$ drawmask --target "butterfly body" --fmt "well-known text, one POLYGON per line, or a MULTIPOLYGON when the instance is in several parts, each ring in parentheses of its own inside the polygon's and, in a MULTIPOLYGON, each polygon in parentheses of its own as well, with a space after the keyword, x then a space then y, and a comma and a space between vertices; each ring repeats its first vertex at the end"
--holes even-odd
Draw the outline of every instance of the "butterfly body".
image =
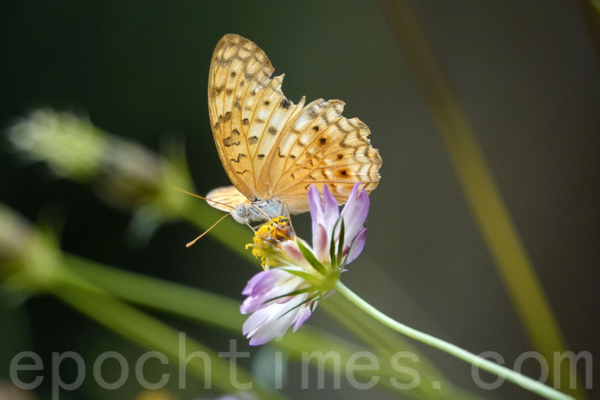
POLYGON ((226 212, 230 212, 233 218, 238 222, 244 224, 255 222, 266 221, 280 215, 284 209, 283 202, 273 198, 265 200, 259 199, 248 199, 233 186, 217 188, 208 193, 206 197, 212 206, 226 212))
POLYGON ((344 103, 339 100, 316 100, 305 106, 303 97, 297 105, 287 99, 281 90, 283 75, 270 79, 274 69, 265 53, 252 42, 237 35, 230 34, 222 38, 217 45, 211 63, 208 88, 209 112, 214 139, 223 166, 234 186, 218 188, 208 193, 207 198, 212 206, 231 213, 238 222, 262 221, 280 215, 283 210, 291 214, 309 211, 308 189, 312 183, 321 191, 325 183, 341 205, 345 203, 355 183, 360 182, 362 190, 373 191, 381 178, 378 172, 381 162, 378 150, 372 148, 367 137, 370 133, 368 127, 358 119, 346 119, 342 114, 344 103))
POLYGON ((231 213, 234 219, 238 222, 244 224, 248 224, 252 222, 266 221, 272 218, 274 218, 282 214, 283 210, 283 203, 275 199, 271 199, 267 200, 261 200, 253 202, 248 206, 242 203, 238 204, 234 210, 231 213))

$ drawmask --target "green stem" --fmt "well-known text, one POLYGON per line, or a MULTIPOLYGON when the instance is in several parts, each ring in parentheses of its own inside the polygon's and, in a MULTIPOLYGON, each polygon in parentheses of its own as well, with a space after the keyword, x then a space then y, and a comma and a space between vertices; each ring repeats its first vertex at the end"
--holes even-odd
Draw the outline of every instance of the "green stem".
MULTIPOLYGON (((101 289, 122 300, 206 324, 241 335, 242 325, 246 317, 239 313, 239 302, 205 291, 110 267, 63 252, 63 258, 69 270, 101 289)), ((376 322, 364 314, 356 311, 356 307, 342 296, 332 296, 318 306, 327 308, 332 316, 340 321, 381 354, 389 360, 395 348, 411 349, 407 341, 395 332, 381 328, 376 322), (347 318, 356 318, 356 322, 347 322, 347 318)), ((431 389, 432 385, 422 384, 410 391, 399 389, 389 382, 392 377, 401 382, 405 375, 382 364, 382 370, 359 370, 355 373, 367 381, 378 375, 383 378, 377 383, 392 393, 418 398, 474 400, 478 398, 455 387, 420 354, 419 365, 410 364, 406 366, 419 370, 423 382, 441 381, 445 391, 431 389)), ((324 354, 332 351, 340 355, 341 365, 345 365, 352 356, 365 348, 304 324, 302 329, 280 341, 274 341, 273 344, 286 350, 292 359, 299 361, 304 353, 320 352, 324 354)), ((324 365, 330 372, 335 366, 329 362, 324 365)), ((319 358, 310 358, 310 362, 318 366, 319 358)))
POLYGON ((486 371, 506 379, 546 398, 551 399, 572 399, 574 398, 539 382, 514 371, 476 355, 457 346, 402 324, 382 313, 365 301, 339 281, 336 286, 336 290, 352 302, 358 307, 378 321, 392 329, 406 336, 443 351, 486 371))
MULTIPOLYGON (((446 146, 450 159, 474 216, 505 285, 533 347, 546 359, 552 359, 554 352, 565 353, 568 348, 550 303, 497 184, 465 111, 460 103, 431 43, 414 1, 408 0, 378 0, 384 12, 420 87, 434 122, 446 146)), ((579 381, 576 389, 570 389, 568 363, 561 363, 554 372, 554 365, 550 365, 549 382, 557 376, 563 379, 555 384, 577 398, 587 398, 582 385, 579 381)), ((598 5, 600 0, 589 0, 598 5)))
MULTIPOLYGON (((55 276, 55 282, 48 288, 51 293, 69 305, 102 325, 135 343, 150 350, 161 352, 177 365, 181 361, 179 356, 187 357, 190 353, 199 352, 209 357, 210 362, 206 364, 203 359, 196 357, 190 359, 186 369, 201 379, 208 379, 220 390, 225 393, 233 393, 239 391, 230 379, 230 365, 215 352, 202 344, 188 337, 185 338, 185 353, 180 353, 180 342, 182 338, 179 332, 154 318, 130 306, 106 292, 69 270, 65 270, 55 276)), ((253 382, 253 388, 249 391, 258 398, 274 400, 284 400, 288 398, 261 382, 257 382, 249 372, 237 365, 236 372, 238 381, 244 383, 253 382)))

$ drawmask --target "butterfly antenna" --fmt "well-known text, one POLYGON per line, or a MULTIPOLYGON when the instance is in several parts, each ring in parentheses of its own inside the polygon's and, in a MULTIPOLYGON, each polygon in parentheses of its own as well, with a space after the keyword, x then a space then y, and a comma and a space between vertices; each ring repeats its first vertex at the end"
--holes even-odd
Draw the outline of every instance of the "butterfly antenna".
POLYGON ((177 187, 173 187, 177 190, 186 194, 202 199, 206 201, 218 204, 229 208, 233 209, 235 208, 230 205, 226 204, 210 199, 203 197, 193 193, 189 192, 177 187))
POLYGON ((192 241, 186 244, 186 247, 190 247, 194 244, 200 239, 204 236, 218 224, 225 218, 230 215, 232 214, 228 213, 222 217, 214 224, 207 230, 195 239, 192 241))

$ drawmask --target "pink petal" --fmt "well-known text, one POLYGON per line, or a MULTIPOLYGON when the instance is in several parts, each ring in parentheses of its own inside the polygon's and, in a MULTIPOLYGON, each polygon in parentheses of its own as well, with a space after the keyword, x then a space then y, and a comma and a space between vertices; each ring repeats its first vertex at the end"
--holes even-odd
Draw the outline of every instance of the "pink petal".
POLYGON ((370 204, 370 200, 368 195, 365 191, 361 191, 360 194, 357 193, 359 185, 358 182, 354 187, 348 202, 342 211, 342 214, 344 218, 345 228, 345 243, 351 243, 359 232, 367 218, 370 204))
POLYGON ((347 259, 347 263, 351 263, 353 261, 359 256, 363 249, 365 244, 366 239, 366 235, 367 229, 363 228, 358 234, 354 240, 349 250, 349 253, 347 259))
POLYGON ((315 185, 311 185, 309 189, 309 203, 311 215, 312 222, 312 226, 313 238, 314 238, 318 225, 324 223, 324 216, 321 199, 319 192, 315 185))
POLYGON ((297 265, 301 265, 307 263, 299 248, 297 243, 294 241, 287 241, 283 243, 282 242, 281 247, 282 251, 286 252, 288 256, 294 260, 297 265))
MULTIPOLYGON (((292 323, 296 316, 298 309, 295 309, 286 314, 284 313, 293 307, 287 306, 273 305, 259 311, 269 311, 270 315, 269 319, 259 327, 256 331, 251 334, 251 338, 249 344, 252 346, 261 345, 273 339, 277 336, 283 336, 292 323)), ((298 304, 294 301, 294 305, 298 304)))
POLYGON ((254 313, 247 319, 243 325, 242 330, 243 335, 251 335, 261 326, 267 321, 269 317, 269 313, 263 309, 258 311, 254 313))
POLYGON ((329 252, 329 237, 327 231, 323 225, 319 224, 313 238, 313 248, 316 254, 317 259, 322 262, 329 262, 330 255, 329 252))
POLYGON ((332 232, 334 226, 339 216, 339 207, 337 202, 333 195, 329 191, 327 185, 324 185, 323 190, 324 207, 324 211, 325 227, 328 232, 332 232))
POLYGON ((305 305, 307 306, 302 306, 295 319, 295 323, 294 325, 293 332, 296 332, 311 315, 312 314, 309 305, 305 305))
POLYGON ((242 294, 247 295, 256 295, 262 291, 268 290, 271 287, 280 279, 279 274, 280 271, 274 269, 272 270, 262 271, 253 276, 248 282, 246 286, 242 292, 242 294))

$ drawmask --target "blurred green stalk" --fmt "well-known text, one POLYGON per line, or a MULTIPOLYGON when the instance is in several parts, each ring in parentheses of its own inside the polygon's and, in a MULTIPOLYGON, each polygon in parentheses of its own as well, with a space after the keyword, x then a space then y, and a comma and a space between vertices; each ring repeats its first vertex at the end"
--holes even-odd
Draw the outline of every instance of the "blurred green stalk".
MULTIPOLYGON (((554 352, 565 353, 567 348, 553 312, 507 209, 464 111, 461 107, 430 43, 415 6, 408 0, 378 0, 382 9, 422 90, 436 125, 445 143, 454 167, 475 217, 477 221, 527 333, 534 347, 548 362, 551 367, 554 352)), ((560 363, 560 381, 553 384, 573 396, 581 399, 586 398, 582 383, 578 382, 577 389, 569 389, 570 373, 568 363, 560 363)), ((550 370, 550 379, 554 378, 556 372, 550 370)))
MULTIPOLYGON (((185 368, 201 379, 207 379, 224 393, 234 393, 238 390, 230 378, 232 365, 210 349, 189 338, 185 338, 185 352, 180 347, 181 341, 179 332, 118 299, 89 281, 65 264, 72 258, 60 250, 55 235, 49 230, 34 227, 10 209, 0 203, 0 274, 2 289, 8 294, 27 296, 43 293, 52 294, 97 322, 137 344, 150 350, 161 352, 173 362, 180 363, 180 350, 186 358, 191 353, 199 351, 205 354, 210 361, 205 361, 197 357, 190 358, 185 368)), ((286 400, 284 396, 256 380, 250 392, 258 398, 265 398, 275 400, 286 400)), ((252 375, 239 366, 234 367, 240 383, 253 381, 252 375)))
POLYGON ((438 349, 454 356, 470 364, 474 367, 480 368, 500 377, 502 377, 530 391, 552 400, 568 400, 573 398, 553 388, 526 376, 512 370, 495 362, 490 361, 443 340, 409 327, 385 315, 365 301, 349 289, 339 280, 335 287, 338 292, 351 301, 364 312, 383 324, 406 336, 438 349))
POLYGON ((580 0, 581 7, 588 26, 590 35, 594 43, 595 48, 597 57, 600 57, 600 0, 580 0))
MULTIPOLYGON (((176 315, 233 332, 240 335, 242 325, 246 317, 239 313, 239 303, 235 301, 216 294, 109 267, 65 253, 63 257, 68 268, 115 296, 132 303, 176 315)), ((379 383, 389 391, 415 398, 444 399, 475 399, 476 397, 456 388, 448 382, 443 382, 443 390, 433 390, 433 382, 446 380, 426 359, 421 357, 418 364, 407 362, 403 367, 412 368, 421 372, 421 384, 411 391, 399 390, 389 383, 389 378, 392 377, 405 384, 410 383, 412 377, 394 370, 387 363, 397 351, 412 351, 418 353, 416 349, 405 342, 398 343, 394 340, 398 335, 380 327, 370 327, 374 324, 371 318, 356 308, 349 310, 342 296, 331 296, 338 299, 328 308, 332 316, 340 321, 368 343, 381 357, 382 363, 379 370, 357 370, 356 375, 368 381, 375 376, 381 376, 379 383)), ((354 354, 365 350, 351 343, 313 328, 307 326, 292 335, 288 335, 282 340, 276 340, 273 344, 287 351, 293 359, 300 360, 303 353, 321 352, 326 353, 333 351, 340 355, 341 365, 346 365, 347 360, 354 354)), ((324 366, 331 371, 334 366, 329 362, 324 366)), ((317 359, 310 359, 316 363, 317 359)))
MULTIPOLYGON (((69 271, 65 271, 50 288, 50 292, 60 299, 85 315, 131 341, 149 350, 162 352, 173 362, 179 362, 179 356, 180 336, 178 331, 141 312, 101 290, 69 271)), ((234 393, 238 391, 230 379, 230 362, 223 359, 214 351, 194 340, 185 338, 185 357, 194 352, 203 352, 210 358, 208 369, 203 359, 196 357, 190 359, 186 369, 204 381, 207 372, 211 382, 224 393, 234 393)), ((256 398, 278 400, 285 400, 287 397, 259 382, 248 372, 237 365, 237 378, 239 383, 253 382, 253 389, 249 390, 256 398)))

